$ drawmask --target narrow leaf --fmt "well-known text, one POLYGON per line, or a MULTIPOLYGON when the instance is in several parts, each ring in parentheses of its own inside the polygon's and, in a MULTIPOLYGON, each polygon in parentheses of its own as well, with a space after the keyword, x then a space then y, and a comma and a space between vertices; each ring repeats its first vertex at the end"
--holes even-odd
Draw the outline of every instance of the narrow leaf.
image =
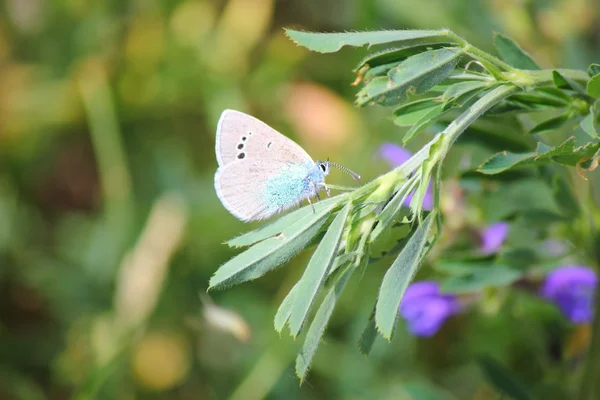
POLYGON ((421 261, 421 256, 426 244, 432 225, 435 220, 435 211, 430 213, 427 217, 417 229, 386 273, 382 281, 376 306, 376 310, 375 319, 377 328, 384 338, 391 340, 392 335, 394 330, 400 304, 405 291, 412 279, 421 261))
POLYGON ((439 105, 439 106, 432 108, 417 121, 409 130, 404 136, 402 140, 403 145, 406 145, 414 136, 434 123, 442 116, 448 112, 449 110, 444 111, 444 105, 439 105))
POLYGON ((298 283, 298 288, 295 295, 289 322, 291 334, 296 337, 300 331, 315 300, 328 274, 328 272, 335 259, 339 245, 351 207, 350 201, 336 216, 310 260, 303 275, 298 283))
POLYGON ((319 211, 309 214, 295 222, 276 236, 257 243, 221 266, 210 279, 210 289, 218 289, 258 278, 271 270, 284 263, 304 248, 319 232, 332 210, 337 206, 334 202, 327 207, 321 207, 319 211))
POLYGON ((407 126, 412 125, 418 121, 422 116, 428 113, 430 109, 440 105, 440 100, 435 98, 429 98, 407 103, 394 110, 394 124, 401 126, 407 126))
POLYGON ((336 303, 353 272, 356 270, 355 266, 349 265, 345 271, 341 274, 333 286, 328 292, 318 310, 309 328, 301 350, 296 359, 296 373, 302 382, 306 376, 315 353, 319 345, 333 311, 336 303))
POLYGON ((451 86, 444 92, 442 102, 445 104, 451 103, 458 98, 464 95, 475 91, 479 91, 489 86, 489 83, 484 81, 466 81, 457 83, 451 86))
POLYGON ((437 48, 444 44, 449 44, 450 40, 446 37, 442 38, 438 37, 433 37, 434 41, 423 44, 425 38, 416 43, 409 43, 403 46, 387 49, 374 53, 368 55, 359 63, 355 69, 356 72, 366 65, 371 68, 386 64, 394 63, 394 62, 398 63, 411 56, 430 50, 437 48))
POLYGON ((490 384, 498 390, 501 394, 505 395, 514 400, 532 400, 533 398, 524 385, 508 370, 494 359, 488 356, 479 356, 478 361, 479 365, 490 384))
POLYGON ((568 89, 573 90, 583 95, 586 95, 586 90, 578 83, 570 79, 563 75, 557 70, 553 70, 552 73, 554 83, 557 88, 562 89, 568 89))
POLYGON ((600 98, 600 74, 594 76, 588 81, 587 86, 587 93, 591 96, 595 97, 596 98, 600 98))
POLYGON ((230 240, 226 243, 231 247, 239 247, 248 246, 260 241, 264 240, 279 234, 296 222, 305 217, 310 216, 325 209, 329 209, 332 204, 341 203, 347 197, 344 193, 340 195, 314 203, 314 212, 312 206, 308 205, 281 217, 269 224, 252 231, 245 233, 230 240))
POLYGON ((375 323, 375 307, 367 323, 367 325, 362 333, 358 343, 359 350, 362 354, 366 355, 370 354, 372 347, 377 336, 377 329, 375 323))
POLYGON ((459 49, 445 49, 432 50, 410 57, 388 72, 388 76, 375 78, 359 91, 356 102, 359 107, 368 104, 380 104, 386 106, 398 105, 410 97, 427 91, 445 79, 453 70, 462 54, 459 49))
POLYGON ((570 117, 570 115, 566 113, 556 117, 552 118, 540 123, 530 130, 529 134, 540 134, 550 132, 560 128, 570 117))
POLYGON ((523 50, 514 40, 506 36, 496 32, 494 35, 494 44, 497 51, 502 59, 515 68, 527 70, 539 70, 539 67, 528 53, 523 50))
POLYGON ((279 334, 283 329, 291 314, 291 310, 293 305, 294 297, 294 292, 297 290, 298 284, 296 283, 289 292, 280 305, 274 319, 274 328, 279 334))
POLYGON ((298 31, 289 29, 285 29, 286 35, 298 45, 306 47, 310 50, 325 53, 337 52, 344 46, 349 46, 360 47, 366 45, 374 45, 397 42, 411 41, 417 39, 433 38, 447 35, 447 31, 443 30, 389 30, 369 32, 320 33, 298 31))
POLYGON ((502 152, 493 156, 477 169, 479 172, 490 175, 500 173, 511 169, 534 165, 536 166, 543 165, 554 162, 564 165, 575 166, 581 159, 590 157, 597 151, 600 146, 600 142, 591 142, 583 146, 575 147, 576 140, 573 136, 561 144, 555 147, 548 146, 539 142, 535 152, 521 153, 502 152))
POLYGON ((595 119, 594 114, 592 108, 590 108, 590 113, 581 121, 580 126, 589 136, 595 139, 596 139, 600 138, 595 126, 595 119))

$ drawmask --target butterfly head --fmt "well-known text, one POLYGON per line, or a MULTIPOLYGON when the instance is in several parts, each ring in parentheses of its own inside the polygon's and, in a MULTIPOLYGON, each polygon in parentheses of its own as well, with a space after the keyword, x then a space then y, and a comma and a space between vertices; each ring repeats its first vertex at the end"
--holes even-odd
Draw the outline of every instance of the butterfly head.
POLYGON ((349 175, 356 181, 360 181, 360 175, 354 172, 347 168, 335 163, 328 160, 326 161, 317 161, 316 164, 320 169, 324 177, 328 175, 331 167, 334 167, 349 175))

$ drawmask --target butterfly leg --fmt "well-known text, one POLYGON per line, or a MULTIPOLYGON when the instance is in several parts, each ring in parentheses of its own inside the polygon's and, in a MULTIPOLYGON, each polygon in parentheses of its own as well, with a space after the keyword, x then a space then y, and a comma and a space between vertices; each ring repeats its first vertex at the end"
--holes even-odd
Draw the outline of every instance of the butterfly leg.
POLYGON ((325 184, 323 184, 324 187, 326 191, 328 197, 331 197, 330 190, 330 188, 325 184))
POLYGON ((318 201, 322 200, 321 199, 319 193, 319 192, 317 184, 313 183, 313 185, 315 196, 316 196, 318 201))
POLYGON ((311 201, 310 198, 310 196, 307 196, 306 199, 311 206, 313 211, 313 214, 316 213, 314 206, 311 201))

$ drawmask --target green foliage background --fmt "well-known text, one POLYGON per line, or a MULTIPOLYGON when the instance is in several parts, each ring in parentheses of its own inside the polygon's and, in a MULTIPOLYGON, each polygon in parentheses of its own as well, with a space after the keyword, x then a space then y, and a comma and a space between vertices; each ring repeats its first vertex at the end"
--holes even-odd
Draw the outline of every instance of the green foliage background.
MULTIPOLYGON (((309 53, 284 37, 283 26, 317 31, 448 27, 474 45, 492 51, 493 30, 512 36, 543 67, 587 68, 600 54, 600 8, 593 0, 557 1, 451 1, 341 0, 275 1, 271 0, 177 1, 6 0, 0 7, 0 292, 0 396, 19 399, 106 398, 252 399, 375 398, 455 399, 495 397, 496 365, 479 354, 494 358, 543 398, 563 398, 564 388, 579 382, 589 328, 569 326, 554 309, 526 292, 489 290, 473 312, 453 318, 439 335, 429 340, 414 339, 400 326, 391 344, 378 340, 367 359, 355 347, 368 318, 382 278, 393 259, 381 259, 347 284, 306 382, 300 387, 292 366, 301 342, 274 333, 271 319, 308 262, 311 250, 255 282, 204 295, 213 272, 236 253, 221 243, 260 224, 245 225, 227 213, 214 194, 214 132, 220 112, 227 107, 249 112, 298 141, 316 160, 328 157, 359 172, 367 182, 390 169, 376 154, 377 147, 384 141, 400 143, 405 130, 395 126, 384 108, 354 109, 353 68, 367 51, 346 49, 331 55, 309 53)), ((457 186, 476 194, 488 189, 479 177, 458 182, 450 178, 462 161, 475 168, 500 149, 523 153, 528 139, 502 135, 509 127, 485 127, 498 135, 481 140, 475 133, 466 134, 448 156, 446 221, 447 241, 469 241, 467 232, 510 214, 517 204, 555 204, 544 198, 523 199, 515 182, 492 182, 515 194, 513 202, 498 196, 452 197, 457 186)), ((574 199, 589 209, 598 203, 598 175, 590 172, 583 181, 573 169, 568 177, 576 189, 574 199)), ((530 239, 524 226, 513 226, 508 249, 530 239)), ((548 145, 560 145, 569 135, 558 130, 544 137, 548 145)), ((411 141, 409 148, 416 151, 432 134, 425 133, 411 141)), ((554 115, 540 113, 527 122, 530 128, 554 115)), ((328 182, 349 184, 348 177, 333 173, 328 182)))

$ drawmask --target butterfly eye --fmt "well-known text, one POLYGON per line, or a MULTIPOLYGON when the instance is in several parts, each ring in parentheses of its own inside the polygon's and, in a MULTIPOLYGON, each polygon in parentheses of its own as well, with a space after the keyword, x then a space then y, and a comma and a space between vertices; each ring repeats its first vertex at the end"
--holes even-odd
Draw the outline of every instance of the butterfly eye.
POLYGON ((319 165, 322 171, 325 172, 326 172, 327 167, 326 166, 324 163, 322 163, 319 165))

